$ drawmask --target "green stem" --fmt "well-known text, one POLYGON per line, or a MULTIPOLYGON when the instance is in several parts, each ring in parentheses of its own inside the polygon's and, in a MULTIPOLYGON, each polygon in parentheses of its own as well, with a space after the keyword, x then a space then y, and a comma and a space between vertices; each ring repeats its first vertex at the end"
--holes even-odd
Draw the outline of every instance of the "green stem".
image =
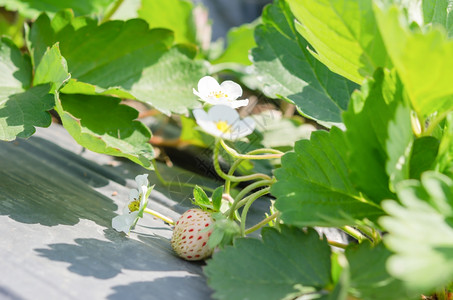
POLYGON ((346 249, 348 245, 346 244, 340 243, 335 241, 327 240, 327 241, 329 245, 344 249, 346 249))
MULTIPOLYGON (((232 176, 237 168, 243 160, 241 159, 237 160, 236 160, 230 168, 230 169, 227 175, 230 176, 232 176)), ((231 185, 231 180, 227 179, 225 182, 225 193, 229 194, 230 193, 231 185)))
POLYGON ((235 150, 227 145, 226 144, 222 139, 220 139, 220 143, 226 152, 232 156, 233 157, 238 159, 259 160, 281 158, 281 157, 285 153, 274 149, 267 148, 259 149, 252 151, 256 154, 260 154, 263 153, 262 155, 242 154, 239 153, 235 150), (264 153, 272 153, 270 154, 264 154, 264 153))
POLYGON ((101 21, 101 23, 103 23, 109 21, 110 19, 119 8, 122 4, 125 1, 123 0, 117 0, 113 5, 109 11, 104 15, 101 21))
MULTIPOLYGON (((235 171, 242 161, 246 160, 242 158, 240 158, 236 160, 230 168, 230 169, 227 175, 229 175, 229 176, 233 175, 235 171)), ((268 150, 270 149, 257 149, 246 153, 246 155, 253 155, 257 154, 262 153, 262 150, 265 150, 267 154, 269 152, 268 150)), ((231 186, 231 182, 228 178, 225 182, 225 192, 229 194, 231 186)), ((276 151, 278 150, 273 150, 276 151)))
POLYGON ((280 213, 278 212, 277 212, 269 216, 261 221, 255 225, 249 228, 244 231, 245 235, 246 235, 257 230, 267 224, 271 221, 277 218, 280 213))
POLYGON ((234 213, 238 204, 243 197, 253 190, 260 187, 273 184, 275 180, 260 180, 249 185, 240 191, 236 197, 232 205, 226 213, 227 216, 229 213, 229 218, 232 219, 234 218, 234 213))
POLYGON ((226 174, 221 170, 219 160, 218 160, 220 149, 220 144, 219 140, 217 140, 215 145, 214 152, 214 158, 213 156, 215 170, 219 176, 225 180, 228 180, 232 182, 247 181, 258 179, 262 179, 271 180, 271 179, 272 178, 265 174, 258 173, 250 175, 239 176, 235 176, 226 174))
MULTIPOLYGON (((241 201, 244 201, 245 205, 242 211, 241 216, 241 222, 240 227, 242 236, 245 236, 245 227, 246 219, 248 212, 249 209, 255 200, 264 195, 268 193, 269 193, 270 189, 269 187, 256 192, 245 198, 241 201)), ((241 204, 239 203, 238 207, 241 204)))
POLYGON ((156 211, 146 208, 145 207, 144 212, 154 216, 173 226, 174 224, 175 226, 175 222, 171 219, 170 218, 163 215, 156 211))
POLYGON ((153 159, 151 161, 153 165, 156 176, 163 186, 172 186, 185 187, 194 188, 195 186, 199 186, 208 191, 212 193, 213 191, 214 193, 214 189, 206 186, 189 183, 183 182, 174 182, 165 180, 162 176, 158 170, 156 161, 153 159))
POLYGON ((350 226, 342 226, 341 229, 356 239, 360 243, 362 243, 366 238, 361 232, 350 226))
POLYGON ((371 227, 367 226, 362 226, 358 225, 357 228, 367 236, 371 239, 374 244, 378 244, 381 240, 382 239, 380 234, 378 231, 371 227))

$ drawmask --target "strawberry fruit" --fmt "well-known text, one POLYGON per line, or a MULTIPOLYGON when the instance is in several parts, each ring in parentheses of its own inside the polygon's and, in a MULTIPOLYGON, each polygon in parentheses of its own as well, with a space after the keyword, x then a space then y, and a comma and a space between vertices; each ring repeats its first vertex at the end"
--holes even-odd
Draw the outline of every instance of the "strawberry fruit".
POLYGON ((210 213, 209 213, 200 209, 189 209, 182 215, 176 223, 173 232, 171 243, 173 249, 182 259, 193 261, 204 259, 212 255, 213 250, 208 245, 208 240, 212 232, 212 229, 205 230, 214 222, 210 213))

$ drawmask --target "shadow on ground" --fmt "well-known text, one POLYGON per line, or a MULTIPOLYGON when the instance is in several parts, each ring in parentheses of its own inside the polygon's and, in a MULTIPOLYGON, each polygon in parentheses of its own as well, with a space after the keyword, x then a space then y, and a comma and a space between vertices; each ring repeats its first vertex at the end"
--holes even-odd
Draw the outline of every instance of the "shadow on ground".
POLYGON ((191 299, 196 299, 200 300, 211 299, 210 294, 213 292, 206 286, 206 282, 197 276, 187 276, 185 277, 162 277, 149 282, 135 282, 128 285, 112 287, 115 293, 108 296, 108 300, 117 300, 130 299, 130 295, 134 295, 134 299, 141 300, 149 299, 156 300, 169 299, 176 300, 180 299, 182 300, 190 298, 191 299))
MULTIPOLYGON (((28 140, 21 140, 11 143, 0 143, 0 159, 1 163, 0 174, 1 181, 0 186, 0 215, 7 215, 16 221, 28 224, 39 224, 47 226, 66 225, 73 225, 78 223, 80 219, 89 219, 102 226, 110 226, 111 220, 117 207, 111 199, 92 189, 109 185, 109 180, 113 180, 114 175, 105 174, 105 171, 98 172, 102 167, 54 144, 44 139, 37 137, 33 137, 28 140)), ((122 181, 115 177, 114 180, 122 181)))
POLYGON ((101 240, 90 238, 83 238, 75 239, 73 244, 59 243, 47 245, 50 248, 35 249, 39 256, 47 258, 52 261, 57 261, 69 263, 68 270, 82 276, 91 276, 100 279, 110 279, 120 274, 122 270, 151 271, 185 271, 191 274, 201 274, 201 269, 199 264, 184 261, 174 255, 167 239, 158 236, 148 235, 144 237, 142 242, 131 239, 110 229, 105 230, 106 236, 110 241, 101 240))

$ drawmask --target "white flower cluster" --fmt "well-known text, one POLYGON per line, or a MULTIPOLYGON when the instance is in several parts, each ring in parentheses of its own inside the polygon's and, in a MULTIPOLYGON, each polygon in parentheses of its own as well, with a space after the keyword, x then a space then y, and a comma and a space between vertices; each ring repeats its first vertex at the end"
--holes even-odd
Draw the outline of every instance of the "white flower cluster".
POLYGON ((255 122, 251 117, 247 117, 241 120, 235 108, 245 106, 249 103, 249 99, 237 100, 242 94, 242 89, 240 85, 232 81, 225 81, 220 84, 212 76, 205 76, 198 81, 198 91, 194 89, 193 92, 203 101, 214 106, 207 112, 202 109, 194 109, 193 113, 197 123, 204 131, 216 137, 232 141, 242 138, 252 133, 255 127, 255 122))
POLYGON ((135 180, 139 189, 134 189, 130 190, 129 198, 129 202, 123 209, 123 214, 117 216, 112 219, 112 227, 119 232, 123 232, 129 234, 130 230, 134 227, 140 217, 143 217, 143 213, 146 207, 148 202, 148 198, 153 187, 149 187, 149 183, 147 178, 149 174, 145 174, 136 176, 135 180))

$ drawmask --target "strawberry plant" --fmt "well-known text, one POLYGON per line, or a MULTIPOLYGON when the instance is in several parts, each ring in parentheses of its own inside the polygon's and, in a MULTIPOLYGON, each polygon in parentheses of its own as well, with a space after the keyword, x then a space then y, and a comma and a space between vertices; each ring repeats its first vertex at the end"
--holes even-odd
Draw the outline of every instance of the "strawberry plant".
POLYGON ((203 22, 202 8, 183 0, 142 0, 139 8, 132 9, 121 1, 0 1, 7 10, 17 10, 15 22, 6 24, 0 47, 0 139, 6 141, 30 137, 37 127, 49 127, 52 113, 78 143, 89 150, 126 158, 155 173, 163 185, 193 187, 194 208, 189 210, 176 222, 147 207, 151 189, 146 174, 136 177, 138 190, 132 190, 123 214, 112 219, 112 228, 128 234, 146 212, 174 226, 171 244, 177 255, 189 260, 207 259, 203 271, 216 299, 452 299, 453 270, 453 31, 450 0, 275 0, 265 7, 258 21, 230 30, 225 51, 210 41, 208 22, 203 22), (167 180, 158 172, 156 148, 162 145, 188 145, 199 146, 212 164, 213 175, 222 182, 217 189, 167 180), (146 107, 146 113, 162 124, 176 124, 180 134, 177 140, 153 136, 133 106, 139 102, 146 107), (250 224, 249 212, 264 196, 271 200, 266 214, 258 223, 250 224), (335 241, 320 233, 322 227, 334 228, 349 235, 348 241, 335 241), (256 95, 269 100, 260 102, 256 95))

